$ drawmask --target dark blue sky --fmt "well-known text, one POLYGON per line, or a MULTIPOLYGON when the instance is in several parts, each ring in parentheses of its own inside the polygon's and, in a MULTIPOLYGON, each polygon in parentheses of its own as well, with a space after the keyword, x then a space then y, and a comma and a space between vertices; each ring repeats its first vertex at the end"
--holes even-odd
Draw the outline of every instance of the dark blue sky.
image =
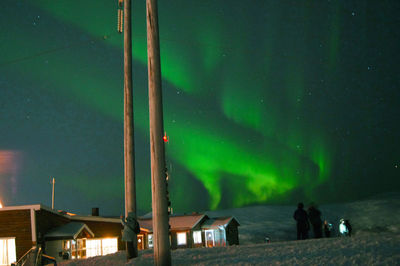
MULTIPOLYGON (((191 211, 244 206, 248 204, 350 201, 390 191, 399 191, 400 152, 398 119, 400 98, 399 65, 399 21, 400 1, 232 1, 183 1, 159 2, 159 12, 165 124, 170 141, 167 145, 167 164, 172 177, 170 185, 172 204, 176 211, 191 211)), ((0 201, 7 205, 43 203, 50 206, 51 177, 56 177, 56 207, 74 212, 89 213, 91 207, 100 207, 101 213, 119 215, 123 209, 123 67, 122 36, 116 33, 117 1, 33 1, 2 0, 0 4, 0 122, 0 201)), ((145 9, 144 1, 133 1, 134 97, 137 186, 138 208, 143 212, 151 209, 148 123, 145 9)))

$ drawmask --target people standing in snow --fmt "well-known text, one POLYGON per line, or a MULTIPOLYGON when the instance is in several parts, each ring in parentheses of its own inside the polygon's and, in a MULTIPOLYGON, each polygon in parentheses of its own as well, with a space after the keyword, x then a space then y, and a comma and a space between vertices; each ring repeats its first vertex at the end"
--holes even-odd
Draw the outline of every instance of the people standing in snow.
POLYGON ((323 229, 324 231, 325 237, 329 238, 331 235, 331 233, 333 229, 333 225, 326 220, 325 220, 323 225, 323 229))
POLYGON ((345 222, 346 227, 348 228, 348 236, 351 236, 352 232, 352 227, 349 221, 349 220, 346 219, 345 222))
POLYGON ((140 231, 140 227, 138 222, 137 221, 133 212, 129 212, 127 217, 125 220, 125 218, 121 216, 121 222, 124 227, 122 234, 122 241, 126 241, 127 255, 127 260, 137 257, 137 250, 134 245, 137 245, 137 235, 140 231))
POLYGON ((293 218, 296 220, 297 224, 297 239, 300 240, 308 239, 308 232, 310 227, 307 213, 303 208, 304 208, 304 204, 300 202, 299 204, 298 202, 298 207, 296 211, 294 213, 293 218))
POLYGON ((322 225, 321 212, 317 209, 316 205, 312 203, 308 209, 308 214, 309 220, 313 228, 314 238, 322 238, 322 225))
POLYGON ((349 220, 342 219, 340 220, 339 229, 339 235, 342 236, 351 236, 352 228, 349 222, 349 220))

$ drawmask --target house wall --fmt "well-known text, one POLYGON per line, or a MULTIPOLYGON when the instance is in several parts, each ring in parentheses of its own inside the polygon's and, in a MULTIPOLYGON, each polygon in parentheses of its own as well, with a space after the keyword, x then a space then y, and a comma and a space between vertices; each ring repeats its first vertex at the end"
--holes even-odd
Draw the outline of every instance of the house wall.
POLYGON ((0 211, 0 237, 15 237, 16 253, 16 258, 17 260, 25 254, 33 246, 32 239, 31 222, 30 213, 30 209, 26 210, 20 210, 0 211))
POLYGON ((59 262, 63 261, 63 258, 59 256, 59 252, 61 252, 63 251, 62 240, 53 240, 51 241, 46 241, 46 254, 55 258, 57 262, 59 262))
POLYGON ((226 229, 226 237, 227 245, 239 245, 239 238, 238 225, 235 223, 233 222, 229 224, 226 229))

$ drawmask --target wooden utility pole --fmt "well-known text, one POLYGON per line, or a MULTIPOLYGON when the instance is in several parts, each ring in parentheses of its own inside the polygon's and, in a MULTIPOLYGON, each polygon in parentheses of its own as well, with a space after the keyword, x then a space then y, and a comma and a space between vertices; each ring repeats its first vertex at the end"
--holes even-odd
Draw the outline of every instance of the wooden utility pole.
POLYGON ((168 206, 166 191, 166 183, 165 154, 163 136, 164 131, 163 126, 163 112, 162 101, 161 78, 160 53, 159 44, 158 17, 157 0, 146 0, 147 22, 147 42, 148 64, 149 107, 150 125, 151 170, 152 192, 152 206, 153 220, 154 242, 154 257, 155 265, 171 265, 171 258, 169 237, 168 206))
MULTIPOLYGON (((134 130, 133 107, 132 78, 132 48, 131 25, 131 0, 124 0, 124 148, 125 182, 125 217, 128 217, 128 213, 133 213, 135 220, 136 218, 136 202, 135 179, 135 167, 134 144, 134 130)), ((133 244, 133 252, 132 257, 137 257, 137 245, 136 236, 135 234, 133 244)))

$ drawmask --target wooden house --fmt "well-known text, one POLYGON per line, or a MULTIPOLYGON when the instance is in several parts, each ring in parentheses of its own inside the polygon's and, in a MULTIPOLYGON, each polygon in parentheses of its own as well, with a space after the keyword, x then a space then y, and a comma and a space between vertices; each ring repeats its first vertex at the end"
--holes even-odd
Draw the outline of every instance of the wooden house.
MULTIPOLYGON (((209 218, 207 215, 195 213, 190 215, 172 215, 169 217, 170 231, 170 243, 172 249, 183 248, 206 247, 222 246, 239 244, 238 230, 239 222, 233 217, 225 217, 209 218)), ((153 235, 152 218, 142 218, 138 220, 141 230, 140 234, 138 236, 138 248, 142 249, 153 248, 153 235)))
MULTIPOLYGON (((85 258, 113 253, 125 249, 121 237, 123 227, 119 218, 107 218, 98 216, 98 210, 90 216, 80 216, 65 212, 56 211, 45 206, 39 204, 35 205, 13 206, 0 208, 0 265, 9 265, 18 260, 34 246, 40 246, 45 254, 55 258, 58 262, 66 259, 85 258)), ((171 215, 169 219, 170 229, 170 241, 172 249, 185 248, 223 246, 228 245, 239 244, 238 231, 239 222, 233 217, 223 217, 211 218, 204 214, 193 213, 189 215, 171 215)), ((138 236, 138 249, 147 249, 153 247, 153 226, 151 217, 139 218, 140 232, 138 236)))
POLYGON ((202 224, 201 228, 204 233, 205 239, 205 246, 208 247, 220 246, 239 245, 238 229, 239 223, 234 217, 230 216, 231 217, 223 217, 211 218, 207 220, 202 224))
POLYGON ((82 258, 113 253, 124 248, 121 241, 121 234, 122 226, 119 218, 107 218, 96 216, 82 216, 74 215, 64 212, 59 212, 39 204, 35 205, 13 206, 0 208, 0 265, 9 265, 19 259, 34 246, 40 245, 46 254, 53 257, 58 261, 73 258, 82 258))

